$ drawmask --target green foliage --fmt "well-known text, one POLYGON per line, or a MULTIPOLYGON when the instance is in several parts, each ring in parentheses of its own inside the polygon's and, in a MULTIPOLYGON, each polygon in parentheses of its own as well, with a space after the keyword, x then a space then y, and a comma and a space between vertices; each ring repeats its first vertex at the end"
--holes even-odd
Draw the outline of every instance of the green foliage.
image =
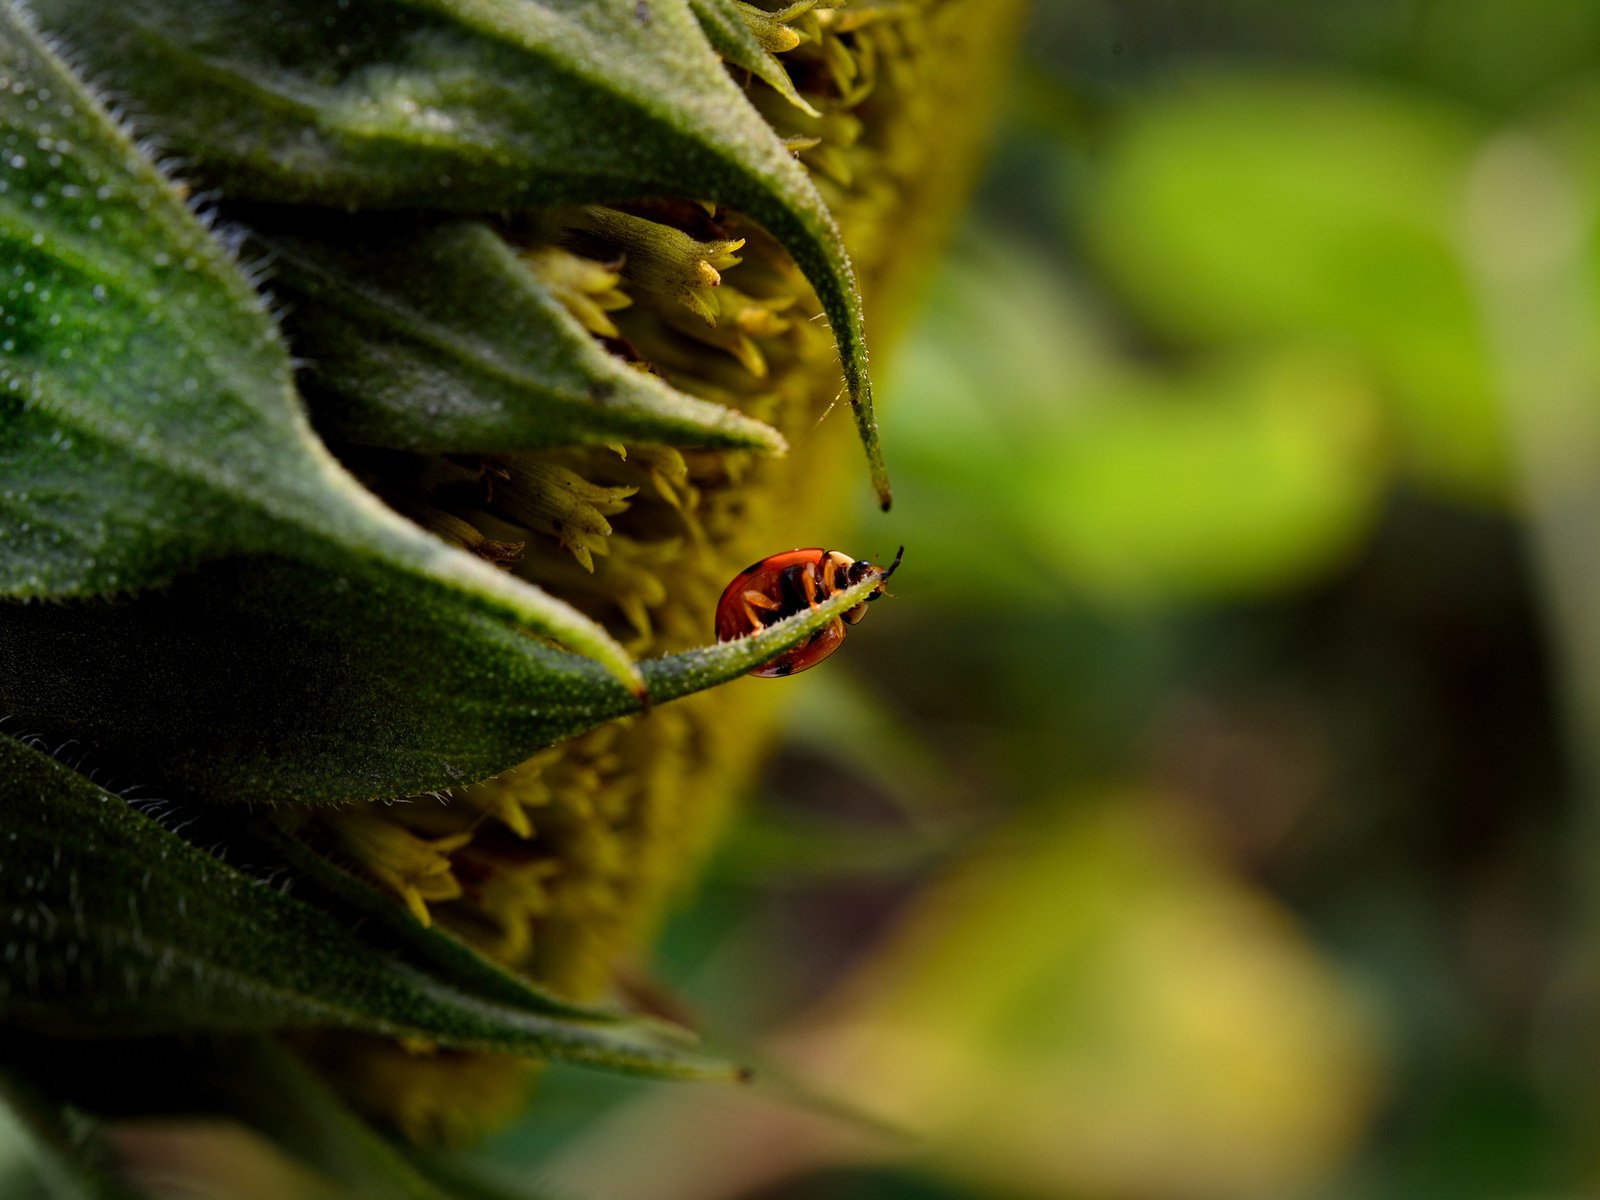
MULTIPOLYGON (((0 1071, 0 1105, 25 1134, 31 1165, 47 1195, 68 1200, 139 1200, 142 1194, 117 1170, 113 1153, 98 1122, 67 1105, 46 1096, 30 1082, 10 1072, 0 1071)), ((0 1186, 11 1181, 0 1179, 0 1186)))
POLYGON ((628 656, 598 625, 561 602, 437 541, 386 509, 348 477, 310 432, 294 396, 287 353, 258 295, 165 180, 13 10, 0 8, 0 134, 10 155, 0 206, 0 247, 12 266, 3 299, 7 323, 0 368, 0 515, 6 546, 0 558, 0 597, 57 598, 111 593, 158 583, 204 560, 249 552, 281 554, 365 582, 407 579, 413 604, 428 608, 468 607, 510 618, 596 658, 623 681, 638 680, 628 656))
POLYGON ((1505 493, 1507 465, 1479 315, 1460 242, 1459 225, 1466 174, 1481 133, 1472 119, 1445 103, 1398 91, 1300 76, 1202 77, 1135 110, 1119 137, 1095 199, 1088 230, 1091 248, 1132 301, 1162 330, 1191 343, 1255 344, 1282 340, 1346 354, 1371 371, 1394 402, 1394 417, 1407 462, 1420 479, 1452 493, 1493 500, 1505 493))
MULTIPOLYGON (((264 1036, 341 1031, 461 1052, 568 1062, 656 1079, 736 1079, 742 1072, 664 1024, 571 1004, 509 973, 229 802, 350 802, 445 789, 497 773, 570 736, 737 677, 804 642, 880 586, 876 577, 749 638, 637 664, 599 625, 563 602, 424 532, 365 491, 317 439, 295 386, 300 370, 319 430, 379 451, 484 454, 629 441, 782 454, 782 436, 736 411, 683 394, 605 351, 516 255, 516 234, 546 205, 654 198, 713 200, 762 225, 793 255, 829 318, 881 501, 887 505, 854 279, 833 221, 792 154, 731 81, 718 51, 807 107, 735 6, 715 0, 386 0, 175 3, 0 0, 0 629, 0 911, 11 913, 0 985, 1 1056, 29 1073, 9 1094, 62 1162, 66 1193, 121 1197, 121 1184, 99 1169, 102 1130, 57 1082, 57 1066, 117 1077, 108 1063, 170 1053, 173 1098, 199 1077, 284 1150, 283 1174, 316 1195, 452 1195, 398 1156, 264 1036), (200 814, 209 851, 41 749, 42 741, 66 741, 200 814), (290 866, 294 895, 237 866, 260 851, 290 866), (125 125, 94 88, 134 115, 125 125)), ((150 1111, 143 1077, 118 1097, 150 1111)))
MULTIPOLYGON (((506 770, 535 751, 642 707, 640 699, 591 661, 556 650, 472 609, 417 605, 401 583, 352 586, 348 579, 281 559, 222 563, 125 603, 31 606, 10 610, 0 625, 0 708, 32 732, 86 739, 129 769, 185 795, 221 802, 253 800, 319 802, 385 798, 459 785, 506 770)), ((814 608, 747 638, 639 663, 652 702, 660 703, 732 680, 804 641, 878 586, 872 576, 814 608)))
POLYGON ((239 198, 352 208, 417 207, 473 212, 667 195, 703 198, 733 206, 762 224, 787 248, 813 285, 829 317, 881 502, 889 498, 872 412, 859 300, 839 234, 804 172, 730 79, 684 0, 355 0, 332 11, 320 0, 226 0, 197 7, 177 0, 143 0, 109 9, 95 0, 46 0, 33 6, 42 27, 63 37, 92 72, 159 124, 163 138, 206 183, 239 198))
POLYGON ((233 1036, 160 1043, 161 1068, 206 1093, 216 1113, 200 1120, 171 1116, 151 1122, 121 1122, 114 1093, 93 1079, 108 1072, 138 1073, 159 1065, 151 1044, 99 1045, 98 1069, 76 1061, 84 1044, 54 1043, 56 1052, 73 1060, 51 1091, 42 1090, 14 1075, 0 1076, 0 1132, 9 1117, 24 1138, 31 1179, 13 1173, 0 1182, 7 1200, 160 1200, 203 1185, 207 1194, 269 1196, 276 1200, 470 1200, 536 1200, 541 1194, 524 1185, 500 1191, 431 1159, 415 1161, 357 1117, 322 1079, 287 1048, 267 1038, 233 1036))
POLYGON ((736 0, 689 0, 709 42, 724 59, 760 78, 802 111, 813 117, 821 114, 800 95, 787 71, 756 37, 736 0))
POLYGON ((232 1113, 271 1137, 273 1143, 338 1185, 338 1194, 351 1200, 449 1200, 450 1193, 435 1187, 407 1161, 400 1152, 353 1114, 334 1092, 290 1052, 268 1039, 234 1040, 222 1043, 227 1061, 215 1065, 232 1113))
POLYGON ((8 1024, 61 1034, 129 1036, 187 1032, 235 1033, 330 1027, 420 1038, 453 1048, 521 1054, 665 1077, 729 1078, 736 1070, 606 1017, 585 1020, 558 1006, 508 1003, 503 988, 484 996, 472 977, 445 980, 414 961, 367 942, 323 910, 276 890, 191 845, 37 749, 5 737, 0 740, 0 809, 7 833, 0 879, 0 904, 24 917, 8 933, 8 955, 28 968, 4 979, 0 1013, 8 1024))
POLYGON ((678 393, 654 376, 624 364, 595 341, 488 225, 465 221, 419 227, 415 220, 386 222, 369 217, 329 222, 314 230, 261 237, 273 267, 273 293, 289 305, 291 340, 308 365, 306 375, 319 427, 347 441, 396 449, 456 452, 520 450, 630 440, 654 443, 783 452, 786 444, 776 430, 727 408, 678 393))
MULTIPOLYGON (((601 628, 571 607, 431 537, 382 506, 337 465, 306 425, 293 390, 288 355, 258 295, 165 180, 13 10, 0 8, 0 129, 13 149, 0 206, 0 238, 14 259, 1 372, 0 592, 11 597, 64 599, 144 589, 124 603, 9 607, 0 628, 0 709, 44 733, 87 737, 168 786, 217 799, 346 800, 451 786, 506 769, 534 750, 644 706, 645 674, 601 628), (551 648, 531 630, 596 660, 551 648)), ((570 322, 546 323, 557 349, 541 363, 569 393, 594 386, 633 399, 632 409, 602 419, 572 403, 551 405, 543 434, 524 419, 494 423, 483 376, 504 364, 511 319, 482 312, 505 294, 450 317, 446 291, 405 304, 394 295, 410 271, 447 252, 461 264, 489 261, 504 279, 506 253, 481 226, 459 224, 416 238, 423 261, 378 266, 371 242, 336 250, 283 241, 291 281, 318 265, 341 272, 332 309, 348 314, 351 290, 364 285, 403 344, 358 386, 330 331, 319 345, 390 441, 403 442, 394 374, 430 368, 456 398, 474 392, 474 411, 415 416, 450 445, 523 445, 531 438, 582 441, 649 429, 717 443, 776 440, 766 428, 628 375, 596 349, 575 350, 570 322), (445 362, 420 341, 473 316, 496 348, 445 362)), ((647 683, 659 702, 726 680, 796 644, 840 605, 739 643, 652 663, 647 683)), ((521 294, 524 317, 551 307, 530 285, 521 294)), ((535 349, 521 351, 523 405, 535 349)))
POLYGON ((901 385, 927 419, 911 423, 900 438, 907 538, 927 557, 919 591, 960 603, 990 606, 997 591, 1027 605, 1054 605, 1064 587, 1112 604, 1171 604, 1194 598, 1270 592, 1324 571, 1344 559, 1369 524, 1390 468, 1380 401, 1362 374, 1330 353, 1259 353, 1177 373, 1159 373, 1111 354, 1088 311, 1037 265, 996 241, 985 238, 958 255, 913 346, 901 385), (981 574, 965 565, 975 544, 990 550, 981 574))

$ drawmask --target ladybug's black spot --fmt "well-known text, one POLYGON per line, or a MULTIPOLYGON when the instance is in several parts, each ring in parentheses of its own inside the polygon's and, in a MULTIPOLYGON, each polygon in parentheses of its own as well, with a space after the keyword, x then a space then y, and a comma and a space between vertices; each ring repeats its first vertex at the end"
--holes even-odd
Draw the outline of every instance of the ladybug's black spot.
POLYGON ((794 667, 792 662, 785 660, 774 665, 774 671, 776 676, 783 677, 789 676, 793 673, 794 667))
POLYGON ((813 645, 822 639, 827 633, 827 626, 822 629, 817 631, 811 635, 807 642, 807 646, 813 645))

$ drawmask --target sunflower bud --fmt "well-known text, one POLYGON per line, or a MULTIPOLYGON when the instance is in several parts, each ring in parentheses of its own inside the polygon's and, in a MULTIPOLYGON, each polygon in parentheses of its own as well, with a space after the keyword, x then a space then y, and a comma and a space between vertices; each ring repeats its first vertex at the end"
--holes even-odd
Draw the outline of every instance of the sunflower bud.
POLYGON ((657 1027, 595 1007, 701 857, 768 735, 772 700, 730 702, 709 689, 801 644, 871 592, 871 578, 756 636, 708 647, 710 616, 727 578, 771 547, 823 537, 845 503, 840 439, 808 435, 842 393, 851 403, 880 501, 889 500, 866 369, 861 296, 884 326, 963 185, 1012 8, 961 0, 860 7, 614 0, 578 6, 463 0, 222 0, 204 5, 34 0, 27 16, 0 0, 0 131, 13 149, 0 198, 0 238, 22 284, 7 296, 0 396, 8 437, 0 487, 0 709, 54 740, 75 739, 204 817, 200 845, 37 751, 0 737, 0 796, 30 855, 48 845, 30 815, 42 788, 98 833, 74 847, 71 879, 0 871, 88 932, 26 981, 0 988, 0 1015, 41 1023, 74 1013, 104 1034, 286 1033, 359 1110, 419 1140, 455 1141, 508 1115, 522 1060, 569 1060, 670 1077, 733 1077, 657 1027), (125 101, 205 196, 207 221, 83 83, 85 76, 125 101), (297 886, 281 893, 208 851, 237 840, 297 886), (119 937, 125 896, 147 905, 176 946, 119 937))

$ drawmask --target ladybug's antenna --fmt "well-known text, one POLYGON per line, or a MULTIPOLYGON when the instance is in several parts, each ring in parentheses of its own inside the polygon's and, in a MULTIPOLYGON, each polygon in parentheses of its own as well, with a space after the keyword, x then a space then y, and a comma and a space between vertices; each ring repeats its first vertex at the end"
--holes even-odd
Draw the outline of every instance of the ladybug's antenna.
POLYGON ((900 564, 903 557, 905 547, 901 545, 891 565, 883 572, 882 579, 886 580, 894 574, 900 564))

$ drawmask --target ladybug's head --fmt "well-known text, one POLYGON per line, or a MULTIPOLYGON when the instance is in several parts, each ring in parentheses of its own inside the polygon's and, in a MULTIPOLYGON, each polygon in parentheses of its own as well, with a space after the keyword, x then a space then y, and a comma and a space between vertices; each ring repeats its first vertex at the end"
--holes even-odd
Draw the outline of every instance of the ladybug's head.
MULTIPOLYGON (((859 582, 869 574, 881 571, 881 578, 885 581, 894 574, 901 562, 904 552, 903 544, 888 568, 884 569, 869 561, 863 560, 854 562, 849 569, 848 578, 851 584, 859 582)), ((868 602, 883 594, 880 590, 867 597, 868 602)))

